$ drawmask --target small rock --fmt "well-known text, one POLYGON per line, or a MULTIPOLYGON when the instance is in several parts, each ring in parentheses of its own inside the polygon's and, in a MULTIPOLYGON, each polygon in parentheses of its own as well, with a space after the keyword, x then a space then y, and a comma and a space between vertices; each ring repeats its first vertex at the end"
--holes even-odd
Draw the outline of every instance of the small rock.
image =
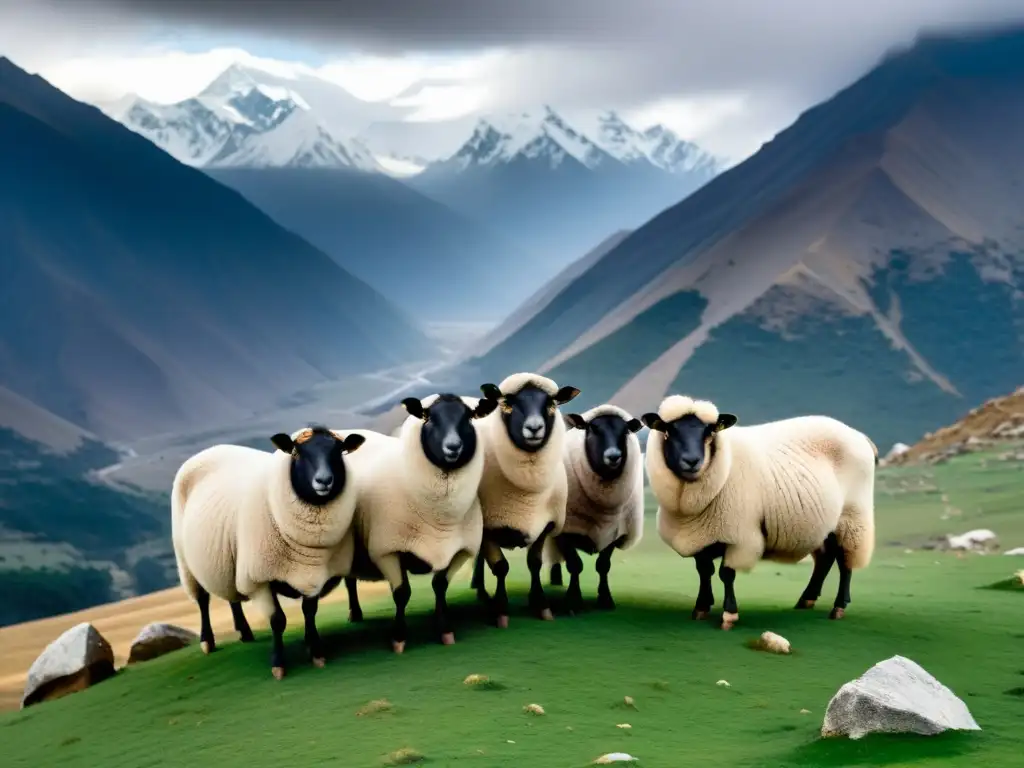
POLYGON ((532 703, 524 706, 523 711, 526 713, 536 715, 544 715, 545 711, 541 705, 532 703))
POLYGON ((486 675, 476 674, 469 674, 464 680, 464 684, 470 686, 482 685, 488 683, 489 679, 486 675))
POLYGON ((616 725, 617 728, 624 729, 631 729, 631 724, 625 723, 621 723, 616 725))
POLYGON ((132 664, 153 659, 188 646, 199 640, 198 635, 190 630, 172 624, 160 623, 150 623, 143 628, 132 643, 127 663, 132 664))
POLYGON ((81 623, 69 629, 48 645, 32 664, 28 672, 21 705, 23 708, 43 701, 55 699, 87 688, 113 676, 115 672, 113 651, 110 645, 94 626, 88 623, 81 623))
POLYGON ((913 661, 898 655, 875 665, 859 678, 843 685, 829 703, 821 730, 822 736, 847 736, 856 740, 867 734, 879 732, 933 735, 949 729, 962 730, 980 730, 965 704, 946 687, 913 661))
POLYGON ((1016 571, 1015 577, 1016 581, 1024 587, 1024 570, 1016 571))
POLYGON ((1017 556, 1024 556, 1024 547, 1017 547, 1004 552, 1004 555, 1017 556))
POLYGON ((719 686, 727 687, 731 687, 729 682, 723 679, 716 681, 716 685, 719 686))
POLYGON ((947 535, 949 549, 963 551, 991 551, 999 548, 998 539, 993 531, 986 529, 975 529, 958 536, 952 535, 947 535))
POLYGON ((609 764, 617 762, 634 762, 639 759, 635 757, 623 752, 606 753, 593 761, 593 764, 609 764))
POLYGON ((806 709, 801 709, 800 712, 801 715, 811 714, 810 710, 806 709))
POLYGON ((904 550, 904 554, 913 554, 913 550, 908 548, 904 550))
POLYGON ((885 455, 883 460, 887 461, 891 461, 895 458, 905 453, 910 450, 910 446, 902 442, 898 442, 893 444, 889 451, 885 455))
POLYGON ((624 696, 624 705, 631 708, 636 709, 635 701, 634 701, 633 697, 626 695, 628 696, 624 696))
POLYGON ((791 646, 789 641, 783 637, 771 631, 764 631, 754 646, 759 650, 780 654, 787 654, 791 653, 791 646))

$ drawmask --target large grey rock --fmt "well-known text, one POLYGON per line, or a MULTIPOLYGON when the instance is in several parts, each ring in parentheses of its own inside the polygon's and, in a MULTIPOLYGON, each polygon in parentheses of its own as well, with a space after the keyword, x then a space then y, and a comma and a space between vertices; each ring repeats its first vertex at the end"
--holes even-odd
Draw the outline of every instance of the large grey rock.
POLYGON ((898 655, 875 665, 859 678, 843 685, 829 703, 821 731, 822 736, 847 736, 855 740, 869 733, 912 733, 934 735, 946 730, 980 730, 965 704, 948 689, 915 662, 898 655))
POLYGON ((178 650, 198 641, 198 635, 192 631, 175 625, 163 623, 152 623, 145 626, 132 643, 127 664, 132 664, 153 659, 171 652, 178 650))
POLYGON ((21 704, 22 708, 44 701, 58 698, 85 689, 114 675, 114 655, 111 646, 95 627, 88 623, 81 623, 69 629, 48 645, 29 669, 21 704))

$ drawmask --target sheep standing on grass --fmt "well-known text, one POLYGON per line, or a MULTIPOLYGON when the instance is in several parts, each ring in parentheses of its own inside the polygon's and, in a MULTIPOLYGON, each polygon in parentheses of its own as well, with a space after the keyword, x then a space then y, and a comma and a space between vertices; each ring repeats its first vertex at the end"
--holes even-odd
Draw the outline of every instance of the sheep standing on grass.
POLYGON ((725 590, 721 628, 728 629, 739 619, 733 585, 736 571, 750 571, 760 558, 794 564, 810 553, 815 557, 814 572, 796 608, 813 607, 832 562, 838 563, 840 575, 838 592, 830 618, 841 619, 850 601, 851 571, 869 565, 874 549, 874 476, 878 450, 864 434, 830 417, 806 416, 747 427, 734 427, 736 416, 720 412, 712 402, 676 395, 665 398, 657 413, 646 413, 641 419, 652 430, 646 452, 646 466, 652 489, 659 502, 657 517, 659 534, 680 556, 694 557, 701 582, 692 618, 705 618, 714 602, 711 583, 716 557, 723 557, 719 574, 725 590))
POLYGON ((568 484, 565 522, 561 533, 548 539, 544 558, 554 563, 551 568, 552 584, 561 584, 560 562, 565 561, 570 575, 570 584, 566 594, 567 608, 571 614, 582 610, 582 597, 579 579, 583 564, 578 551, 597 555, 596 568, 599 575, 598 608, 615 609, 608 582, 612 554, 617 549, 627 549, 636 544, 642 536, 644 505, 643 470, 640 444, 635 434, 644 425, 621 408, 606 403, 582 414, 567 414, 564 419, 568 428, 563 455, 568 484))
POLYGON ((499 409, 480 422, 485 438, 485 465, 479 493, 484 523, 483 542, 475 566, 472 584, 480 600, 489 603, 497 625, 503 628, 508 626, 508 600, 505 581, 510 567, 501 549, 527 548, 527 561, 531 576, 529 603, 531 610, 540 618, 550 621, 553 617, 541 581, 542 555, 546 539, 561 532, 565 517, 567 482, 562 456, 566 427, 557 409, 577 396, 580 390, 570 386, 559 387, 551 379, 532 373, 517 373, 508 377, 498 386, 487 384, 480 387, 486 398, 499 402, 499 409), (486 593, 483 566, 485 560, 498 581, 493 599, 486 593))
POLYGON ((176 473, 172 488, 172 538, 181 584, 201 610, 201 647, 207 654, 216 648, 209 615, 210 594, 231 602, 238 623, 242 601, 252 600, 268 618, 273 635, 272 672, 279 679, 285 674, 283 635, 287 622, 277 596, 302 598, 306 644, 315 665, 324 665, 324 651, 314 622, 319 598, 333 589, 348 572, 353 554, 351 526, 356 494, 350 489, 343 454, 354 452, 365 440, 361 435, 342 435, 316 425, 290 435, 279 433, 270 438, 279 450, 272 453, 235 445, 218 445, 204 450, 187 460, 176 473))
POLYGON ((454 636, 446 600, 448 585, 459 569, 479 552, 484 520, 477 495, 484 465, 484 455, 474 422, 495 410, 497 402, 440 393, 423 399, 407 398, 401 403, 409 414, 397 438, 360 430, 367 442, 352 462, 360 478, 355 518, 356 550, 351 574, 345 579, 350 601, 350 620, 361 621, 356 579, 389 581, 396 609, 392 641, 395 652, 402 653, 406 640, 405 610, 411 594, 408 574, 434 573, 435 615, 442 643, 453 644, 454 636))

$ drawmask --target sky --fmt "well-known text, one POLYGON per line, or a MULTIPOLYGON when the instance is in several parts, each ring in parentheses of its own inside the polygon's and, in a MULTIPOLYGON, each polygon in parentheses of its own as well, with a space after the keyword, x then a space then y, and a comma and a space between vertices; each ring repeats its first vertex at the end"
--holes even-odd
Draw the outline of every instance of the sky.
POLYGON ((393 106, 406 123, 404 133, 423 137, 423 146, 456 145, 478 116, 530 109, 546 103, 569 114, 614 109, 640 129, 659 122, 732 163, 746 157, 807 109, 863 74, 889 50, 910 43, 919 31, 1024 20, 1022 0, 511 0, 337 0, 0 0, 0 53, 86 102, 110 101, 130 91, 157 102, 173 102, 197 93, 232 62, 242 61, 287 74, 299 71, 324 77, 362 99, 393 106))

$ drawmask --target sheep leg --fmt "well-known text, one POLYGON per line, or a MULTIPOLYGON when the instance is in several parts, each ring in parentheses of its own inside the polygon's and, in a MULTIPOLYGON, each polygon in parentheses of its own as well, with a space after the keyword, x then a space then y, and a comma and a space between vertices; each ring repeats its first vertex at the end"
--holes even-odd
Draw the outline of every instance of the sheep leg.
POLYGON ((491 617, 499 628, 507 628, 509 622, 508 607, 508 599, 506 587, 506 578, 509 571, 509 565, 500 547, 492 541, 484 538, 482 542, 481 552, 488 566, 497 579, 497 583, 493 597, 489 596, 484 588, 478 590, 478 598, 483 602, 487 603, 491 617))
POLYGON ((560 563, 556 563, 551 566, 549 583, 553 586, 563 586, 563 575, 561 565, 560 563))
POLYGON ((392 633, 392 645, 395 653, 403 653, 407 639, 406 608, 411 596, 411 589, 406 570, 402 566, 397 554, 391 554, 380 558, 376 565, 391 586, 392 594, 396 609, 392 633))
POLYGON ((553 522, 549 524, 528 549, 527 554, 527 563, 531 578, 531 585, 528 599, 530 608, 539 619, 550 621, 554 619, 550 606, 541 581, 541 573, 543 566, 543 551, 546 540, 554 526, 553 522))
POLYGON ((239 633, 241 642, 245 643, 254 641, 254 636, 245 616, 240 602, 231 601, 230 604, 235 629, 239 633))
POLYGON ((567 612, 572 615, 583 611, 583 603, 580 582, 580 575, 583 569, 583 562, 575 546, 561 537, 556 537, 555 542, 570 574, 570 582, 565 594, 567 612))
POLYGON ((303 597, 301 605, 305 624, 304 630, 305 632, 304 639, 314 666, 322 668, 325 664, 325 655, 322 642, 316 626, 316 616, 318 609, 319 597, 309 598, 303 597))
POLYGON ((723 609, 721 629, 728 630, 738 621, 739 616, 737 603, 734 591, 734 583, 736 575, 736 571, 732 568, 725 566, 724 557, 719 569, 719 577, 723 584, 724 588, 723 609))
POLYGON ((353 577, 346 577, 344 580, 348 596, 349 608, 349 621, 354 623, 363 622, 363 613, 359 602, 357 586, 358 580, 353 577))
POLYGON ((697 598, 691 616, 693 620, 706 620, 715 602, 713 590, 712 579, 715 573, 714 556, 703 550, 694 557, 695 564, 699 577, 699 588, 697 598))
POLYGON ((836 560, 839 570, 839 584, 836 599, 832 610, 829 617, 831 619, 841 619, 844 617, 846 608, 851 601, 850 590, 850 585, 852 576, 852 572, 846 561, 846 554, 842 547, 837 542, 835 546, 836 554, 836 560))
POLYGON ((287 618, 281 607, 276 593, 271 592, 273 607, 269 622, 272 633, 271 667, 273 676, 279 680, 285 676, 285 659, 283 635, 287 625, 287 618))
POLYGON ((442 571, 435 574, 431 581, 435 597, 435 617, 442 644, 447 645, 454 644, 455 640, 446 598, 449 583, 447 573, 442 571))
POLYGON ((617 547, 621 545, 626 537, 621 537, 600 552, 596 561, 595 568, 599 576, 598 597, 597 605, 600 609, 609 610, 615 610, 615 604, 608 583, 608 575, 610 571, 612 555, 617 547))
POLYGON ((834 546, 835 534, 829 534, 822 547, 812 553, 814 560, 814 567, 809 581, 794 609, 812 609, 820 596, 824 582, 836 560, 836 555, 834 546))
POLYGON ((215 639, 211 624, 209 611, 210 595, 203 587, 197 585, 196 594, 196 601, 198 605, 201 619, 200 646, 204 654, 212 653, 216 649, 215 639))
POLYGON ((484 562, 484 558, 482 550, 476 555, 470 588, 477 591, 477 598, 486 603, 487 595, 485 585, 484 562))

